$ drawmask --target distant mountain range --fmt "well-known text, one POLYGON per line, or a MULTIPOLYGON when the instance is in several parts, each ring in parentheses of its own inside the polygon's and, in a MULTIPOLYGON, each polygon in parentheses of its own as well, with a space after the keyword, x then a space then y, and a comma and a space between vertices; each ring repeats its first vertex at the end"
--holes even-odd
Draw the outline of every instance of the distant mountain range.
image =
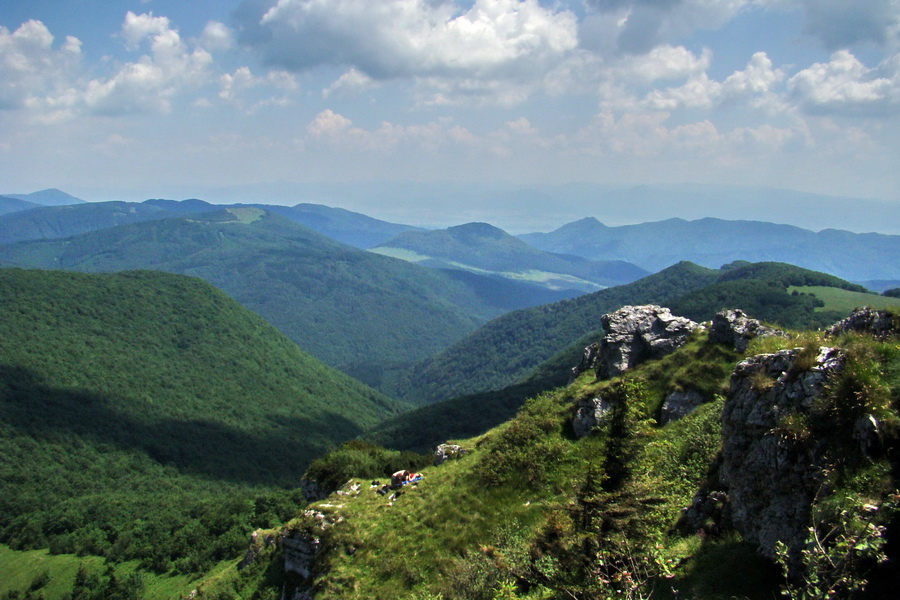
MULTIPOLYGON (((221 210, 226 207, 195 199, 179 201, 160 199, 152 199, 139 203, 113 201, 52 206, 43 206, 13 198, 0 201, 0 216, 5 215, 0 222, 0 244, 31 240, 60 238, 125 224, 221 210)), ((361 214, 320 205, 302 204, 291 206, 256 204, 234 204, 235 207, 256 207, 276 213, 336 240, 360 248, 369 248, 415 227, 381 221, 361 214)))
POLYGON ((708 218, 691 221, 676 219, 610 228, 592 217, 567 224, 552 232, 524 234, 518 237, 536 248, 551 252, 575 255, 594 260, 618 260, 627 261, 654 272, 684 259, 713 269, 737 260, 785 262, 818 271, 826 272, 851 281, 884 280, 900 280, 900 235, 860 234, 830 229, 816 233, 793 226, 751 221, 730 221, 708 218))
POLYGON ((407 231, 373 248, 373 252, 408 260, 424 266, 457 269, 498 276, 558 290, 571 290, 584 293, 611 286, 627 283, 648 275, 647 271, 623 261, 593 261, 578 256, 558 254, 539 250, 495 227, 485 223, 470 223, 442 230, 422 231, 407 231))
MULTIPOLYGON (((27 202, 34 206, 60 206, 85 203, 85 201, 56 188, 51 188, 26 194, 3 194, 0 198, 4 198, 15 199, 27 202)), ((2 200, 0 200, 0 207, 4 206, 2 200)))

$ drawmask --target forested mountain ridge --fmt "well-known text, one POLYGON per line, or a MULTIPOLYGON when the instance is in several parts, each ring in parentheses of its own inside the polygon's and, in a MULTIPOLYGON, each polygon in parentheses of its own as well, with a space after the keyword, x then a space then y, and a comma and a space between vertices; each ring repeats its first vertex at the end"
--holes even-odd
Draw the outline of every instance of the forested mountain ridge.
POLYGON ((397 391, 397 396, 418 403, 429 403, 476 392, 500 389, 523 380, 533 368, 597 328, 599 315, 629 303, 659 303, 714 282, 719 272, 688 263, 681 263, 632 283, 603 290, 568 300, 513 312, 494 319, 471 334, 417 366, 397 391))
POLYGON ((249 528, 284 519, 302 498, 292 490, 305 464, 334 444, 351 437, 405 407, 312 358, 266 322, 199 278, 147 271, 100 274, 0 269, 0 489, 0 541, 19 549, 50 547, 55 552, 94 554, 121 560, 135 559, 154 571, 200 572, 241 548, 249 528))
POLYGON ((375 252, 406 259, 427 266, 452 268, 489 273, 553 289, 568 289, 589 292, 600 288, 628 283, 647 275, 647 272, 623 261, 592 261, 577 256, 555 254, 538 250, 488 223, 469 223, 442 230, 405 232, 373 248, 375 252))
POLYGON ((364 251, 342 244, 278 215, 257 208, 243 207, 194 214, 179 218, 160 219, 99 230, 66 239, 36 241, 0 246, 0 259, 26 267, 71 269, 85 271, 112 271, 128 269, 153 269, 202 277, 259 314, 313 355, 352 374, 379 379, 381 368, 421 360, 458 339, 487 320, 504 312, 485 291, 444 273, 364 251))
POLYGON ((518 237, 535 247, 552 252, 572 254, 595 260, 626 260, 653 272, 682 259, 713 268, 738 260, 783 262, 818 271, 826 272, 851 281, 900 278, 900 236, 870 233, 860 234, 832 229, 814 232, 793 226, 754 221, 735 221, 707 218, 690 221, 675 219, 632 225, 609 227, 593 218, 586 218, 563 226, 552 232, 524 234, 518 237))
POLYGON ((603 290, 574 299, 510 313, 492 321, 418 366, 397 395, 413 402, 433 402, 470 394, 499 390, 522 381, 542 362, 565 350, 576 362, 581 348, 571 346, 572 341, 600 337, 599 315, 629 304, 665 304, 677 312, 698 321, 708 320, 718 311, 728 308, 740 308, 765 320, 791 327, 821 327, 836 320, 842 313, 818 311, 822 303, 815 296, 788 291, 793 286, 820 286, 859 291, 865 289, 833 276, 781 263, 750 263, 739 261, 715 270, 684 262, 632 283, 603 290))
MULTIPOLYGON (((18 212, 0 219, 0 244, 31 240, 62 238, 119 225, 205 212, 219 211, 229 207, 194 199, 177 201, 161 199, 150 199, 139 203, 115 201, 51 206, 10 198, 0 203, 0 214, 18 212)), ((276 213, 336 240, 364 250, 413 227, 405 225, 390 223, 342 209, 312 204, 289 206, 258 204, 235 204, 230 207, 253 207, 276 213)))

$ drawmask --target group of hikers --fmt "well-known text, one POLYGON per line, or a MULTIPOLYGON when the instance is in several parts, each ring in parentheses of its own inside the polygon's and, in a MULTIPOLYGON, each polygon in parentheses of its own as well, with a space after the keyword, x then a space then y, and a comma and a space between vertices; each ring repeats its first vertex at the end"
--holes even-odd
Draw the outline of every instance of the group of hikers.
MULTIPOLYGON (((390 484, 385 485, 378 490, 378 493, 382 495, 386 494, 390 490, 398 490, 404 486, 410 484, 414 484, 421 480, 424 477, 419 473, 411 472, 407 470, 401 470, 392 474, 390 484)), ((373 487, 379 483, 373 482, 373 487)))

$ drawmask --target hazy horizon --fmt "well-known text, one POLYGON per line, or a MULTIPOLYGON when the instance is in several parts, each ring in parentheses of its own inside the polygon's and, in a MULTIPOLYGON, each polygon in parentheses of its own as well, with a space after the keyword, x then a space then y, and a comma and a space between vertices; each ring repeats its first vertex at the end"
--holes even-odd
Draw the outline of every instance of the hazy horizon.
MULTIPOLYGON (((866 0, 852 3, 815 0, 439 0, 345 0, 241 0, 182 2, 171 0, 115 0, 86 9, 76 0, 9 0, 0 11, 0 190, 23 191, 55 187, 77 194, 163 196, 182 189, 188 196, 285 180, 303 186, 414 181, 432 187, 528 188, 530 211, 543 193, 540 218, 556 225, 571 217, 603 216, 588 193, 577 205, 539 190, 573 185, 622 186, 732 185, 794 190, 802 194, 873 199, 895 213, 900 212, 900 6, 895 0, 866 0)), ((388 196, 363 207, 354 198, 351 209, 383 218, 420 214, 417 205, 391 206, 388 196)), ((470 200, 435 195, 420 199, 441 224, 454 209, 475 210, 470 200)), ((837 227, 852 209, 824 202, 810 209, 837 227)), ((697 212, 678 194, 659 212, 689 218, 697 212)), ((511 222, 511 229, 532 228, 532 224, 511 222)))

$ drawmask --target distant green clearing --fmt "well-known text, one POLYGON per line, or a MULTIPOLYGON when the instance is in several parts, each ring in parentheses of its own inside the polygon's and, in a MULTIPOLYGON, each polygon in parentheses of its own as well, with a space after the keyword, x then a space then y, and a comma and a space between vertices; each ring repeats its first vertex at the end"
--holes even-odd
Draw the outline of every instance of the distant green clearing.
POLYGON ((368 250, 369 252, 402 260, 409 262, 416 263, 431 259, 432 257, 425 255, 419 254, 411 250, 391 247, 379 247, 368 250))
POLYGON ((832 287, 816 286, 792 286, 788 288, 788 293, 796 292, 814 295, 825 303, 825 306, 815 308, 816 312, 832 311, 849 312, 858 307, 867 306, 880 309, 888 308, 900 308, 900 298, 893 298, 871 293, 861 293, 832 287))
POLYGON ((431 256, 420 254, 411 250, 393 247, 379 247, 368 250, 374 253, 399 259, 409 262, 418 263, 430 260, 439 260, 445 265, 478 274, 500 276, 508 279, 530 283, 539 283, 551 289, 563 289, 572 288, 596 291, 605 287, 594 282, 571 275, 530 269, 521 271, 493 271, 480 268, 467 264, 447 259, 436 259, 431 256))
MULTIPOLYGON (((83 566, 89 573, 100 575, 105 572, 107 563, 102 557, 92 556, 81 557, 71 554, 51 555, 47 549, 24 551, 16 551, 5 545, 0 545, 0 597, 4 597, 11 592, 23 593, 30 588, 40 593, 45 600, 55 600, 63 598, 72 591, 72 586, 78 569, 83 566), (36 583, 45 576, 49 577, 44 585, 36 583)), ((156 599, 179 599, 190 593, 197 583, 185 575, 158 575, 145 571, 139 571, 143 585, 139 593, 139 598, 156 599)), ((136 570, 137 560, 115 565, 115 575, 121 581, 126 580, 136 570)))

